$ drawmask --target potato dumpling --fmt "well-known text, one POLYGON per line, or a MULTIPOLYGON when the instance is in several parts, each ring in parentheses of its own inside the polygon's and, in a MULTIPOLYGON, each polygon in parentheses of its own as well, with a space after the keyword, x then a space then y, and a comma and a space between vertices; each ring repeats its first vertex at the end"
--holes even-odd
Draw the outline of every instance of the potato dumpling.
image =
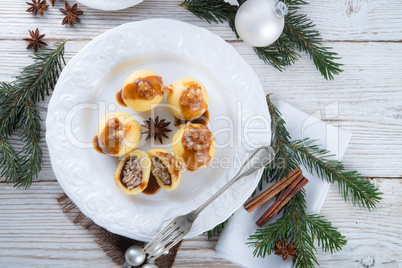
POLYGON ((173 190, 179 185, 182 173, 182 165, 178 159, 173 154, 166 150, 162 149, 153 149, 147 152, 152 164, 151 171, 155 178, 158 184, 164 189, 168 191, 173 190))
POLYGON ((115 182, 119 189, 124 193, 128 195, 132 195, 137 194, 143 191, 148 185, 150 174, 151 166, 151 162, 147 154, 143 151, 139 150, 135 150, 129 154, 124 157, 119 163, 116 171, 114 176, 115 182))
POLYGON ((137 148, 140 140, 140 133, 142 128, 135 119, 131 116, 125 113, 119 112, 114 112, 106 115, 101 121, 98 127, 98 132, 95 136, 93 140, 93 146, 98 152, 106 154, 113 156, 119 157, 123 156, 137 148))
POLYGON ((172 93, 168 94, 167 101, 169 105, 169 109, 172 114, 177 118, 183 120, 193 120, 201 116, 208 108, 209 98, 207 90, 201 82, 195 79, 191 78, 182 78, 174 83, 172 86, 172 93))
POLYGON ((163 97, 165 88, 163 84, 162 78, 156 73, 152 71, 146 70, 140 70, 134 72, 125 80, 123 88, 117 92, 116 97, 118 103, 123 106, 127 106, 137 111, 148 111, 156 107, 161 101, 163 97))
POLYGON ((215 140, 213 135, 210 130, 206 126, 199 124, 192 124, 190 121, 186 124, 181 125, 179 129, 175 134, 173 138, 173 151, 176 156, 183 160, 186 166, 186 169, 190 171, 194 171, 204 166, 208 165, 215 154, 215 140))

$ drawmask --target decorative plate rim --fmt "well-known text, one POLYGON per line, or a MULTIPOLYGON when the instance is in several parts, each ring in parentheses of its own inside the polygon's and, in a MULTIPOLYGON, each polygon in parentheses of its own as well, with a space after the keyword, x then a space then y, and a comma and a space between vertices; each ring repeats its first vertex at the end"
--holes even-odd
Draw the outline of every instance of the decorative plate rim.
MULTIPOLYGON (((108 197, 94 197, 90 202, 86 194, 91 193, 90 188, 96 186, 96 182, 82 182, 79 178, 88 178, 84 170, 79 168, 82 164, 70 156, 65 159, 67 152, 74 150, 72 145, 68 143, 65 133, 59 129, 65 127, 60 123, 64 121, 67 111, 77 102, 77 91, 81 94, 87 91, 91 92, 98 76, 92 77, 95 81, 85 76, 92 72, 85 73, 85 69, 80 69, 80 64, 97 55, 96 48, 103 47, 101 43, 108 43, 112 37, 120 35, 125 38, 129 38, 125 33, 132 33, 140 29, 145 33, 147 28, 156 28, 162 31, 174 30, 175 35, 167 35, 168 41, 164 40, 152 41, 159 42, 180 42, 180 53, 187 53, 186 42, 197 42, 190 45, 205 49, 206 43, 210 49, 212 43, 214 52, 209 49, 208 53, 215 53, 220 49, 218 56, 231 61, 231 67, 226 66, 227 62, 218 60, 211 64, 210 59, 198 59, 215 71, 221 71, 220 75, 228 77, 227 81, 237 100, 241 100, 243 107, 241 111, 242 116, 241 123, 243 128, 250 116, 259 115, 269 122, 268 111, 262 86, 257 76, 253 70, 231 45, 218 36, 205 29, 180 21, 169 19, 152 19, 120 25, 106 32, 95 38, 70 60, 60 76, 52 97, 49 103, 46 121, 46 140, 53 170, 58 181, 64 191, 83 213, 98 225, 114 233, 138 240, 149 241, 157 231, 174 217, 168 217, 161 220, 161 212, 150 214, 145 218, 134 217, 133 211, 119 210, 119 214, 102 214, 105 210, 104 206, 113 206, 113 200, 108 197), (147 234, 141 233, 140 220, 154 225, 147 234), (191 33, 192 37, 183 41, 183 37, 191 33), (72 72, 77 74, 78 78, 68 75, 72 72), (115 223, 116 219, 125 223, 121 225, 115 223), (62 159, 63 165, 58 164, 62 159), (197 36, 202 38, 194 40, 197 36), (72 188, 73 183, 77 188, 72 188)), ((232 215, 247 199, 252 193, 256 187, 263 171, 261 170, 238 182, 204 211, 197 220, 192 230, 187 237, 193 237, 209 230, 232 215)), ((197 207, 222 187, 229 179, 225 180, 221 179, 199 198, 194 198, 192 208, 172 208, 175 213, 179 215, 186 213, 197 207)), ((103 59, 105 64, 92 64, 91 68, 102 68, 96 75, 103 75, 108 72, 107 66, 114 67, 115 61, 124 60, 117 57, 112 59, 103 59)), ((270 135, 264 132, 253 136, 254 145, 270 144, 270 135)), ((242 146, 234 149, 242 156, 251 153, 257 146, 242 146)), ((141 41, 145 38, 152 38, 152 35, 143 35, 141 41)), ((198 53, 197 57, 203 57, 202 53, 198 53)), ((136 54, 140 48, 140 44, 136 49, 136 54)), ((173 45, 165 49, 173 49, 173 45)), ((141 209, 137 204, 136 209, 141 209)))
POLYGON ((125 9, 136 5, 144 1, 142 0, 117 0, 112 1, 98 0, 76 0, 80 3, 88 7, 99 10, 109 11, 113 11, 125 9))

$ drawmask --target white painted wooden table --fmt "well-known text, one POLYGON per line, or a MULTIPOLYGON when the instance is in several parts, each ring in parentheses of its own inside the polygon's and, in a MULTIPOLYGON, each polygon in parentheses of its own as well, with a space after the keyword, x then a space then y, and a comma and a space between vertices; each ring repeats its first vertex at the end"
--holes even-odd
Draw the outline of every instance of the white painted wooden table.
MULTIPOLYGON (((47 43, 68 38, 65 57, 67 61, 96 36, 123 23, 151 18, 173 18, 206 28, 222 37, 232 44, 257 73, 266 91, 274 93, 273 98, 286 101, 308 113, 315 113, 323 119, 353 133, 352 138, 344 159, 347 168, 360 170, 364 175, 373 180, 384 193, 383 200, 374 213, 365 212, 344 203, 337 193, 336 186, 332 187, 321 211, 349 240, 343 251, 334 255, 318 252, 318 259, 322 267, 402 267, 402 228, 402 14, 402 2, 398 0, 347 0, 335 1, 317 0, 302 9, 317 25, 327 46, 332 46, 342 57, 345 71, 333 81, 324 80, 307 56, 282 73, 260 61, 249 46, 237 40, 227 24, 208 24, 178 6, 181 0, 146 0, 138 6, 117 12, 101 12, 81 6, 85 13, 82 17, 82 23, 70 28, 61 25, 62 15, 58 10, 64 4, 61 0, 57 0, 56 8, 49 8, 44 17, 34 16, 26 12, 25 0, 1 0, 0 10, 0 81, 10 81, 20 68, 31 62, 23 39, 28 36, 28 29, 39 27, 41 33, 45 33, 47 43), (324 113, 328 104, 336 104, 339 108, 339 113, 324 113)), ((44 150, 44 166, 39 178, 29 190, 16 189, 0 180, 0 267, 116 267, 99 248, 87 232, 71 223, 61 211, 55 199, 62 191, 52 171, 44 138, 45 126, 43 122, 42 143, 44 150)), ((232 264, 217 256, 213 250, 217 239, 209 240, 204 235, 184 241, 174 267, 231 267, 232 264)), ((40 103, 42 119, 46 116, 48 98, 40 103)), ((19 141, 15 140, 13 144, 20 147, 19 141)))

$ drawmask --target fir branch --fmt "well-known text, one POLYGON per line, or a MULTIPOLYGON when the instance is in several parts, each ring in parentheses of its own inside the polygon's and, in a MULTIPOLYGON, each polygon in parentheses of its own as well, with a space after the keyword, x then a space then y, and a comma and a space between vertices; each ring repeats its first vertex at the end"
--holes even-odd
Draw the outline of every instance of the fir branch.
POLYGON ((284 3, 288 6, 288 10, 292 11, 293 10, 297 10, 301 8, 301 6, 306 5, 310 4, 309 3, 305 1, 301 0, 283 0, 284 3))
POLYGON ((1 82, 0 85, 0 136, 5 138, 12 134, 18 127, 20 115, 22 111, 21 107, 16 105, 16 101, 17 95, 15 87, 10 83, 1 82))
POLYGON ((300 55, 294 46, 285 40, 286 38, 282 35, 275 43, 270 46, 266 47, 254 47, 254 50, 260 59, 266 63, 271 65, 280 71, 284 70, 289 66, 295 63, 300 57, 300 55))
POLYGON ((297 140, 289 144, 289 148, 293 151, 293 157, 307 168, 310 173, 316 173, 319 177, 328 181, 331 183, 338 182, 338 188, 339 192, 344 199, 346 201, 365 209, 372 210, 376 208, 376 204, 380 202, 382 193, 371 183, 356 171, 346 171, 343 164, 340 162, 330 158, 334 156, 330 152, 319 147, 315 142, 315 140, 307 139, 302 140, 297 140))
POLYGON ((0 94, 8 94, 12 93, 13 89, 13 85, 12 87, 11 83, 5 82, 0 82, 0 94))
POLYGON ((64 45, 66 41, 61 42, 57 42, 54 49, 43 49, 32 56, 34 63, 22 69, 21 74, 15 77, 15 87, 19 89, 18 102, 23 102, 28 99, 37 102, 44 99, 45 95, 50 95, 49 90, 53 90, 63 66, 65 64, 64 57, 64 45))
POLYGON ((22 69, 21 74, 15 77, 15 81, 11 83, 1 83, 0 86, 0 102, 0 135, 7 137, 15 131, 22 112, 22 106, 29 100, 36 102, 41 99, 43 100, 45 95, 49 95, 49 89, 53 89, 56 83, 64 62, 64 42, 55 43, 55 49, 43 49, 39 52, 35 52, 32 58, 34 59, 34 63, 22 69))
POLYGON ((334 61, 340 59, 337 53, 330 51, 332 47, 323 47, 321 37, 318 31, 314 29, 315 25, 303 14, 297 14, 297 11, 293 11, 285 17, 285 27, 282 35, 286 36, 292 44, 299 50, 307 53, 313 61, 317 68, 324 77, 326 79, 334 80, 334 75, 337 75, 343 71, 340 67, 343 65, 334 61))
POLYGON ((16 76, 14 81, 9 83, 0 82, 0 175, 5 178, 6 182, 14 183, 14 186, 28 188, 41 170, 42 160, 42 151, 39 144, 41 122, 38 109, 36 102, 44 98, 54 88, 64 64, 64 47, 66 42, 56 42, 53 49, 43 49, 36 53, 32 56, 34 63, 22 69, 20 75, 16 76), (20 152, 16 152, 12 147, 7 138, 18 130, 23 134, 23 138, 24 146, 20 152))
POLYGON ((31 101, 27 101, 25 104, 23 116, 22 117, 24 120, 21 125, 22 132, 25 133, 25 145, 22 150, 24 154, 21 159, 21 163, 20 178, 15 181, 15 186, 27 188, 31 185, 33 180, 37 178, 38 175, 41 170, 42 160, 42 150, 39 145, 40 137, 40 128, 41 124, 39 112, 37 105, 31 101))
POLYGON ((302 207, 300 202, 296 201, 301 199, 305 202, 305 193, 303 188, 289 203, 289 209, 287 210, 287 214, 291 214, 293 218, 293 224, 292 229, 288 236, 289 241, 296 241, 296 246, 300 251, 298 255, 294 261, 294 267, 313 267, 319 264, 317 259, 315 255, 316 249, 314 245, 314 238, 312 230, 308 229, 304 218, 308 217, 305 213, 305 203, 302 207))
POLYGON ((213 22, 216 23, 222 23, 228 21, 230 26, 233 31, 235 31, 235 27, 234 22, 235 17, 238 7, 230 4, 222 0, 184 0, 179 6, 184 8, 191 12, 199 18, 205 20, 209 23, 213 22))
MULTIPOLYGON (((322 39, 318 31, 314 29, 315 26, 305 14, 299 14, 301 6, 309 4, 302 0, 282 0, 287 5, 290 12, 285 18, 285 26, 282 34, 278 40, 271 45, 266 47, 255 47, 254 49, 259 58, 281 71, 285 69, 296 62, 301 56, 298 52, 304 52, 308 54, 313 61, 316 67, 325 79, 332 79, 337 75, 342 72, 341 64, 336 61, 340 59, 337 53, 331 51, 332 48, 322 46, 322 39)), ((223 0, 184 0, 180 5, 201 19, 205 20, 209 23, 221 23, 227 20, 231 28, 236 34, 237 38, 239 38, 236 32, 234 21, 238 6, 231 5, 223 0)), ((240 0, 239 5, 243 4, 246 0, 240 0)))
POLYGON ((298 165, 291 156, 289 150, 285 145, 289 143, 291 138, 285 126, 286 123, 281 116, 280 112, 272 103, 270 99, 270 94, 266 98, 271 119, 271 129, 272 133, 271 138, 271 146, 275 152, 275 157, 273 161, 265 167, 264 171, 261 178, 259 186, 260 190, 264 182, 278 181, 289 173, 293 170, 298 167, 298 165))
POLYGON ((331 159, 334 156, 328 151, 319 147, 314 140, 308 139, 291 141, 291 138, 285 127, 285 121, 283 120, 279 111, 272 103, 268 94, 267 101, 271 118, 272 139, 271 145, 277 153, 273 162, 268 165, 261 178, 259 185, 260 190, 264 182, 277 181, 297 167, 304 165, 310 173, 314 173, 321 178, 331 183, 338 182, 338 188, 339 192, 345 201, 365 209, 372 210, 376 208, 376 204, 381 200, 382 193, 369 181, 362 176, 356 171, 346 171, 342 163, 331 159))
POLYGON ((254 256, 263 258, 268 255, 270 255, 274 252, 275 244, 275 239, 280 239, 287 238, 288 234, 291 230, 293 225, 292 218, 288 214, 287 216, 283 216, 274 222, 271 223, 260 229, 257 229, 255 233, 248 238, 250 242, 246 243, 251 247, 256 247, 254 251, 254 256))
POLYGON ((0 176, 4 178, 6 182, 12 182, 17 181, 20 173, 20 169, 19 158, 17 153, 11 145, 8 139, 5 138, 0 136, 0 176))
MULTIPOLYGON (((271 146, 275 149, 278 157, 269 165, 265 169, 261 178, 260 185, 265 182, 279 180, 293 168, 303 165, 312 173, 316 173, 320 177, 332 183, 338 181, 339 190, 344 199, 363 208, 374 209, 376 204, 381 200, 379 189, 359 175, 356 171, 345 171, 343 163, 332 160, 333 155, 316 145, 314 140, 308 139, 292 141, 280 112, 272 103, 268 94, 267 101, 271 118, 272 130, 271 146)), ((305 192, 303 189, 285 205, 282 216, 275 222, 271 223, 256 231, 249 239, 249 245, 255 247, 254 256, 263 257, 272 253, 275 246, 275 239, 285 239, 296 242, 296 246, 300 251, 293 263, 293 267, 313 267, 319 263, 315 255, 316 249, 314 244, 315 238, 323 251, 335 252, 340 251, 347 241, 323 216, 305 214, 306 205, 305 192)))
POLYGON ((208 238, 209 239, 210 239, 214 236, 218 236, 222 233, 223 229, 225 226, 228 220, 225 221, 219 224, 212 229, 207 232, 208 238))
POLYGON ((267 225, 263 228, 257 230, 254 234, 249 237, 248 246, 255 247, 254 256, 259 257, 264 257, 273 253, 276 239, 294 241, 296 242, 296 246, 300 251, 293 263, 293 267, 313 267, 319 264, 315 255, 316 249, 314 242, 316 238, 318 241, 318 246, 321 246, 322 250, 334 252, 341 250, 346 243, 345 237, 340 234, 335 227, 323 217, 314 214, 310 215, 305 213, 306 203, 304 189, 294 196, 287 205, 281 218, 274 222, 267 225))
POLYGON ((318 242, 318 246, 321 246, 322 250, 326 252, 330 251, 332 254, 342 249, 342 246, 346 245, 347 241, 346 242, 345 237, 340 234, 337 230, 337 228, 333 227, 330 222, 326 220, 323 216, 313 215, 305 215, 304 218, 307 224, 307 228, 311 229, 312 235, 316 238, 318 242))

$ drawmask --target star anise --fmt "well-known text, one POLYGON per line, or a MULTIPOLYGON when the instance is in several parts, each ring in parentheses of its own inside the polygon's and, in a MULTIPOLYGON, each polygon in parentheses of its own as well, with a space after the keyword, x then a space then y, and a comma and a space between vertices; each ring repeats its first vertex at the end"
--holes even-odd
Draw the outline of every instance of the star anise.
POLYGON ((38 28, 37 27, 35 31, 33 31, 29 30, 29 31, 31 38, 26 38, 22 39, 24 40, 30 43, 29 44, 27 47, 27 49, 33 47, 34 51, 37 52, 38 48, 42 47, 43 46, 47 46, 47 45, 44 41, 40 40, 46 35, 44 34, 40 35, 38 28))
POLYGON ((287 244, 287 240, 285 239, 282 241, 281 242, 278 238, 276 241, 276 246, 274 250, 275 251, 275 255, 282 255, 282 259, 285 260, 286 260, 287 257, 294 258, 296 257, 297 253, 299 253, 301 251, 296 248, 295 247, 295 242, 291 242, 290 244, 287 244))
POLYGON ((144 130, 140 133, 144 134, 148 134, 145 140, 150 140, 153 136, 155 141, 158 138, 161 143, 163 143, 162 141, 162 137, 169 138, 166 134, 167 132, 171 132, 172 130, 167 128, 167 126, 171 123, 169 122, 165 122, 166 120, 165 119, 159 120, 159 116, 157 116, 154 121, 152 118, 148 118, 150 119, 144 121, 144 125, 142 125, 142 126, 144 130))
POLYGON ((50 0, 50 2, 54 8, 55 2, 57 0, 50 0))
POLYGON ((46 4, 46 0, 32 0, 32 3, 28 2, 26 2, 27 4, 31 6, 25 11, 28 12, 32 12, 34 16, 35 15, 38 13, 42 16, 44 15, 44 10, 47 10, 49 5, 46 4))
POLYGON ((72 6, 69 5, 68 2, 65 2, 65 9, 60 8, 60 11, 64 14, 66 15, 62 21, 62 25, 64 25, 67 23, 71 26, 69 27, 73 27, 74 23, 74 21, 79 22, 81 21, 79 17, 78 16, 83 14, 83 11, 76 9, 78 8, 77 4, 75 4, 72 6))

